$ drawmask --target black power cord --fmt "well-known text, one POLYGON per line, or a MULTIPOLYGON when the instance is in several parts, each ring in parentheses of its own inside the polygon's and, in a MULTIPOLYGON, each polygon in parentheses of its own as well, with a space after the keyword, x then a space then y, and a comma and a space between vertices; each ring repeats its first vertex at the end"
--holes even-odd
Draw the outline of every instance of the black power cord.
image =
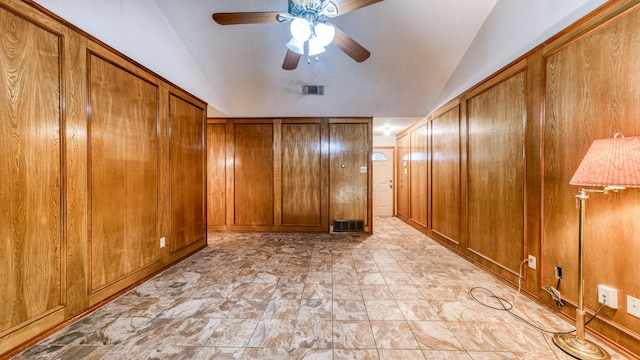
MULTIPOLYGON (((571 334, 577 330, 566 331, 562 332, 552 331, 542 328, 519 315, 513 312, 514 306, 511 302, 497 295, 487 288, 481 287, 474 287, 469 290, 469 294, 475 301, 484 306, 499 311, 507 311, 508 313, 532 327, 542 332, 552 334, 571 334), (496 305, 485 303, 477 298, 474 294, 474 292, 483 292, 491 299, 495 300, 496 305)), ((587 325, 597 317, 607 302, 604 302, 593 316, 584 324, 587 325)))

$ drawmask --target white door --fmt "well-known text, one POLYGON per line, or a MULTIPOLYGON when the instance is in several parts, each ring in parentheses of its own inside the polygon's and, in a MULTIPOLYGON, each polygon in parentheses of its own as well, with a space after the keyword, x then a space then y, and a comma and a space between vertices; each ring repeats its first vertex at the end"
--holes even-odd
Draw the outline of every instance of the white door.
POLYGON ((372 159, 373 165, 373 171, 372 175, 373 179, 373 216, 393 216, 393 185, 394 161, 393 154, 394 152, 392 148, 374 148, 372 159))

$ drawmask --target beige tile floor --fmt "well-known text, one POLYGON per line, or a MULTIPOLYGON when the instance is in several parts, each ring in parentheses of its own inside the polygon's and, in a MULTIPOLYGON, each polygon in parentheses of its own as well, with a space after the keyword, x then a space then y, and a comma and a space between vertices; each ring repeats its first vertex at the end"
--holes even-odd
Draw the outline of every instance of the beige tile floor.
MULTIPOLYGON (((331 234, 308 235, 298 234, 209 234, 209 246, 79 321, 65 328, 19 355, 15 359, 400 359, 571 359, 552 345, 550 338, 507 313, 482 306, 471 298, 469 291, 474 287, 484 287, 511 301, 516 292, 479 268, 455 255, 427 237, 395 218, 375 218, 375 235, 331 234)), ((571 330, 571 325, 528 299, 519 297, 518 306, 537 323, 554 330, 571 330)), ((474 292, 480 300, 491 301, 483 292, 474 292)), ((624 358, 612 352, 613 359, 624 358)))

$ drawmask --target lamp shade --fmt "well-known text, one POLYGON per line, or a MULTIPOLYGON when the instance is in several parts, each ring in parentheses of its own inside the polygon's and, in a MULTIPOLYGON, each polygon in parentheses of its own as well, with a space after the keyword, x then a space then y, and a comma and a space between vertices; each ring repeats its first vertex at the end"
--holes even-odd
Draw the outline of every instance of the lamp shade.
POLYGON ((619 137, 617 133, 615 138, 595 140, 592 144, 579 166, 576 172, 570 182, 571 185, 590 186, 600 187, 605 186, 636 187, 640 187, 640 136, 628 137, 619 137))

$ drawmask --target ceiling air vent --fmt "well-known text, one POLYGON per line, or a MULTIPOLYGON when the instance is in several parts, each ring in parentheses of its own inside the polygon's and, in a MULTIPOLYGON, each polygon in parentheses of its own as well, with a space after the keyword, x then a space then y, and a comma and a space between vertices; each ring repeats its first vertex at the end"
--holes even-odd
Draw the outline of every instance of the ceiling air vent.
POLYGON ((302 85, 302 90, 303 94, 308 95, 324 95, 324 85, 302 85))

